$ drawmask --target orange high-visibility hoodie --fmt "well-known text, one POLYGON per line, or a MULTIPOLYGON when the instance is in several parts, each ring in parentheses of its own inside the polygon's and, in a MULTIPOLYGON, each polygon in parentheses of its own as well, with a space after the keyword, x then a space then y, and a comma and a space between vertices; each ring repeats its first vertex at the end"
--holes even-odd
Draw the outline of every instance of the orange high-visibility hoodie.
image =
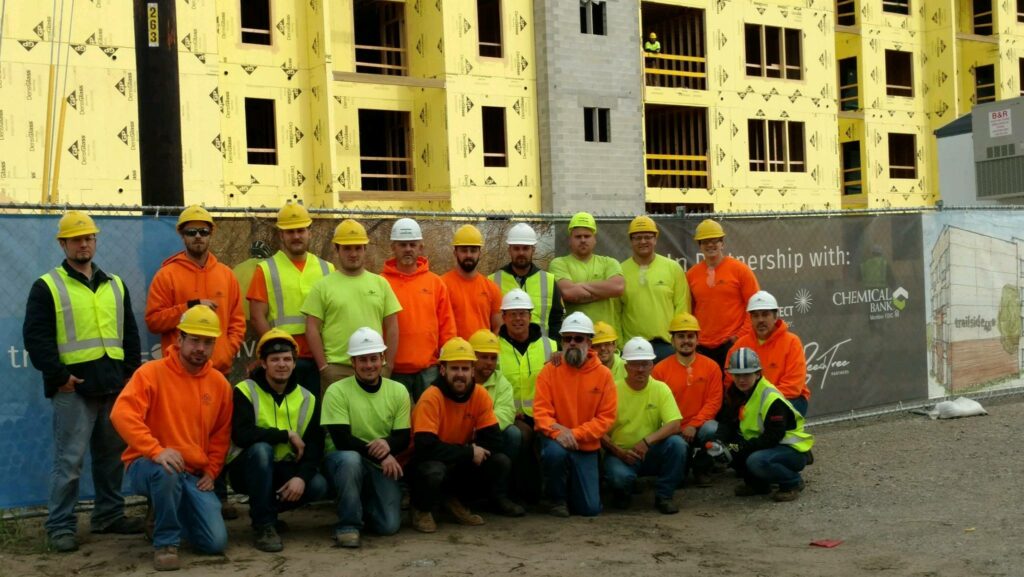
POLYGON ((208 259, 204 267, 197 266, 182 251, 165 260, 150 284, 145 313, 145 321, 150 332, 160 335, 162 354, 167 355, 170 347, 177 339, 177 326, 190 300, 211 299, 217 304, 216 312, 220 322, 222 334, 217 340, 211 360, 215 369, 226 374, 230 371, 245 335, 246 329, 240 286, 232 270, 218 261, 212 253, 208 253, 208 259))
POLYGON ((703 261, 690 268, 686 274, 693 302, 692 310, 700 325, 699 344, 711 348, 719 346, 732 337, 740 337, 752 331, 749 316, 746 311, 747 304, 751 296, 759 290, 758 282, 752 270, 745 263, 727 255, 714 270, 713 286, 709 286, 707 261, 703 261))
POLYGON ((139 458, 153 459, 166 448, 172 448, 181 453, 187 470, 195 474, 205 473, 215 478, 222 469, 230 442, 230 431, 233 403, 232 389, 224 375, 213 369, 209 362, 195 375, 188 373, 180 360, 177 345, 170 348, 164 358, 144 363, 134 374, 116 400, 110 416, 111 423, 128 446, 121 457, 126 466, 139 458))
POLYGON ((590 350, 582 367, 578 369, 568 364, 564 359, 558 367, 548 362, 538 375, 533 407, 536 430, 554 440, 559 432, 553 427, 556 423, 571 429, 580 451, 597 451, 600 447, 600 440, 615 423, 617 411, 617 390, 610 370, 601 363, 594 350, 590 350))
MULTIPOLYGON (((806 384, 807 380, 806 358, 802 342, 798 336, 789 332, 787 323, 781 319, 777 319, 773 331, 764 343, 759 343, 756 335, 752 333, 740 338, 730 350, 729 356, 740 347, 752 348, 757 354, 762 366, 762 374, 787 399, 802 397, 809 400, 810 391, 806 384)), ((733 381, 731 375, 727 375, 726 381, 730 386, 733 381)))
POLYGON ((456 336, 456 327, 447 287, 438 275, 430 271, 428 259, 422 256, 417 258, 417 269, 409 275, 398 270, 395 257, 386 261, 381 275, 387 280, 403 309, 398 313, 399 335, 399 346, 395 358, 393 372, 401 374, 415 373, 437 364, 440 347, 450 339, 456 336))

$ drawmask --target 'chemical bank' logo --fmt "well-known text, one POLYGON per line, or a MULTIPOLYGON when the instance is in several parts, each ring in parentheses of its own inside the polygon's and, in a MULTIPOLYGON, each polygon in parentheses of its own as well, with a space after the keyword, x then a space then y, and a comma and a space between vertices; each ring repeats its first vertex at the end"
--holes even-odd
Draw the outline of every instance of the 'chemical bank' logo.
POLYGON ((835 306, 842 307, 859 305, 864 306, 868 309, 870 320, 874 320, 898 318, 907 305, 910 297, 909 293, 903 286, 893 290, 886 288, 878 288, 849 291, 838 291, 833 293, 832 301, 835 306))
POLYGON ((907 290, 902 287, 898 287, 893 293, 892 303, 895 308, 900 311, 904 309, 909 298, 909 294, 907 290))

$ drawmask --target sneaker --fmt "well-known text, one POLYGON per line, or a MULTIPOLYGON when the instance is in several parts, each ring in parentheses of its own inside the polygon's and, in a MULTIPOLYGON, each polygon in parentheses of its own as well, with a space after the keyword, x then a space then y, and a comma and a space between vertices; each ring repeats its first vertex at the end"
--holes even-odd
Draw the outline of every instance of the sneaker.
POLYGON ((70 533, 67 533, 53 536, 48 539, 50 549, 58 553, 70 553, 78 550, 78 544, 76 536, 70 533))
POLYGON ((772 499, 777 502, 787 502, 796 500, 805 487, 805 482, 801 479, 797 485, 789 489, 781 489, 781 488, 772 494, 772 499))
POLYGON ((437 526, 430 511, 420 511, 414 508, 412 510, 412 524, 414 529, 423 533, 433 533, 437 531, 437 526))
POLYGON ((562 503, 563 504, 556 504, 551 506, 548 512, 551 516, 562 518, 568 518, 570 515, 568 508, 566 504, 562 503))
POLYGON ((146 520, 139 517, 129 517, 123 516, 114 522, 102 528, 92 528, 91 532, 95 534, 123 534, 123 535, 143 533, 146 527, 146 520))
POLYGON ((226 499, 221 500, 221 515, 224 520, 233 520, 238 519, 239 515, 237 507, 232 503, 226 499))
POLYGON ((711 487, 713 483, 712 478, 708 473, 694 473, 694 482, 695 486, 703 488, 711 487))
POLYGON ((765 485, 752 485, 745 483, 737 486, 734 491, 734 495, 738 497, 748 497, 760 495, 765 495, 770 493, 770 487, 765 485))
POLYGON ((361 545, 360 533, 357 531, 336 531, 334 536, 337 547, 348 548, 359 548, 361 545))
POLYGON ((525 515, 525 509, 520 505, 505 496, 494 499, 494 506, 498 513, 504 516, 511 517, 521 517, 525 515))
POLYGON ((672 498, 656 498, 655 503, 655 507, 660 513, 668 515, 679 513, 679 507, 674 502, 672 498))
POLYGON ((256 535, 254 545, 259 550, 265 552, 279 552, 283 550, 283 544, 281 539, 273 525, 266 525, 266 526, 255 528, 254 529, 256 535))
POLYGON ((154 569, 158 571, 171 571, 180 569, 180 562, 177 547, 173 546, 159 548, 154 551, 153 564, 154 569))
POLYGON ((456 498, 448 498, 445 503, 446 508, 455 518, 460 524, 470 526, 478 526, 484 524, 484 519, 479 515, 473 513, 467 508, 456 498))

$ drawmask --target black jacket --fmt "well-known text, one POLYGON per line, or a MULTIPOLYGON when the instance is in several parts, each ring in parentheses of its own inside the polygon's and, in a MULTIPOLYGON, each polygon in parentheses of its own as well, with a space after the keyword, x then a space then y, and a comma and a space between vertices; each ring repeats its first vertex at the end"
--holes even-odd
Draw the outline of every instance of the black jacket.
POLYGON ((734 384, 727 389, 723 403, 723 409, 719 414, 721 418, 716 436, 724 443, 733 443, 738 445, 740 454, 748 455, 754 451, 772 448, 778 445, 785 436, 786 432, 796 427, 796 419, 793 412, 782 399, 778 399, 769 406, 764 423, 764 431, 759 437, 749 440, 745 440, 740 433, 739 422, 739 410, 745 405, 756 388, 756 384, 745 394, 734 384))

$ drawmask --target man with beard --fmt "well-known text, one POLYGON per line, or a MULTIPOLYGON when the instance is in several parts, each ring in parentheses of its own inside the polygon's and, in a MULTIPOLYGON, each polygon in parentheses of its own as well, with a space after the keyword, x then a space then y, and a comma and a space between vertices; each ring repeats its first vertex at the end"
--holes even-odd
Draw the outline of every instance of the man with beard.
POLYGON ((538 241, 536 232, 527 223, 518 223, 511 228, 506 236, 510 261, 507 265, 492 274, 491 279, 501 290, 503 296, 515 288, 523 289, 536 305, 532 312, 531 321, 541 327, 544 337, 557 334, 564 312, 561 294, 555 282, 554 276, 536 266, 533 261, 536 245, 538 241))
POLYGON ((596 243, 597 225, 593 216, 584 211, 573 215, 568 227, 570 254, 553 259, 549 266, 550 274, 554 275, 563 299, 566 303, 566 313, 582 312, 594 322, 604 321, 619 331, 619 298, 624 292, 625 284, 620 263, 613 258, 592 253, 596 243))
POLYGON ((279 513, 322 498, 327 492, 326 480, 317 472, 323 453, 323 434, 319 419, 320 409, 314 394, 299 384, 294 374, 295 361, 298 344, 292 336, 276 327, 266 332, 257 343, 256 349, 260 363, 247 380, 237 384, 233 394, 232 445, 228 458, 228 476, 235 491, 249 496, 249 507, 256 548, 267 553, 283 551, 283 545, 276 528, 279 513))
POLYGON ((218 499, 214 492, 214 481, 222 470, 229 445, 232 413, 231 387, 223 374, 212 368, 211 358, 221 331, 219 317, 210 307, 200 304, 191 308, 180 317, 177 341, 163 358, 146 363, 137 370, 116 401, 110 416, 111 422, 128 446, 122 457, 133 490, 149 499, 153 523, 151 539, 155 550, 153 564, 156 571, 179 569, 178 548, 183 537, 199 552, 218 555, 226 548, 227 534, 218 499))
POLYGON ((438 376, 438 352, 442 344, 456 335, 456 326, 447 287, 438 275, 432 272, 427 258, 422 256, 423 238, 419 224, 411 218, 401 218, 394 223, 390 234, 393 257, 386 261, 381 274, 391 286, 402 308, 398 314, 399 348, 395 356, 391 378, 403 384, 415 402, 438 376))
POLYGON ((458 335, 464 339, 468 339, 478 330, 485 328, 493 332, 498 330, 501 325, 500 307, 502 298, 500 290, 496 284, 476 270, 480 259, 483 242, 483 236, 475 226, 467 224, 457 230, 453 238, 454 256, 458 266, 441 277, 448 289, 458 335))
POLYGON ((109 413, 125 382, 140 364, 140 341, 127 287, 118 276, 102 271, 93 263, 99 229, 87 214, 70 210, 59 220, 57 240, 66 257, 62 264, 37 279, 32 286, 25 310, 23 338, 33 366, 42 373, 45 397, 51 400, 53 411, 54 460, 50 477, 48 515, 45 525, 49 546, 60 554, 77 550, 77 517, 73 509, 78 500, 79 476, 86 453, 91 447, 92 469, 96 498, 91 517, 91 530, 95 533, 141 533, 143 528, 142 519, 124 517, 124 499, 121 491, 124 468, 119 459, 124 443, 109 423, 109 413))
POLYGON ((551 503, 550 514, 559 517, 568 517, 570 512, 585 516, 595 516, 601 512, 598 472, 598 453, 601 439, 615 422, 617 402, 616 387, 610 371, 602 365, 590 347, 594 330, 593 323, 584 313, 576 312, 566 317, 561 326, 563 361, 557 366, 547 363, 538 376, 534 404, 535 429, 542 436, 541 459, 547 499, 551 503))
POLYGON ((625 365, 618 351, 617 344, 618 337, 613 327, 607 323, 600 321, 594 324, 595 333, 591 341, 592 347, 602 364, 612 372, 613 379, 617 382, 625 378, 626 374, 625 365))
POLYGON ((503 436, 502 452, 515 462, 522 444, 522 434, 517 427, 512 426, 516 415, 512 386, 497 368, 499 354, 501 349, 498 337, 486 329, 481 329, 474 334, 469 341, 477 358, 474 368, 474 382, 484 388, 492 399, 494 412, 503 436))
MULTIPOLYGON (((759 291, 750 298, 747 307, 754 333, 741 337, 733 347, 733 352, 741 347, 750 348, 756 353, 761 361, 764 376, 790 403, 801 415, 806 416, 810 392, 806 384, 807 378, 806 357, 801 339, 789 330, 788 324, 779 317, 779 307, 775 297, 766 291, 759 291)), ((732 378, 727 378, 727 384, 732 382, 732 378)))
POLYGON ((320 395, 319 374, 305 335, 306 319, 300 309, 313 285, 334 271, 334 265, 309 252, 311 218, 304 206, 297 204, 286 204, 278 213, 276 225, 281 248, 271 258, 261 261, 253 275, 246 298, 250 305, 252 327, 261 338, 273 327, 291 335, 297 343, 297 356, 295 360, 294 375, 300 386, 316 395, 320 395))
POLYGON ((473 369, 476 358, 470 343, 458 336, 444 344, 439 358, 441 363, 439 380, 423 394, 413 413, 414 453, 412 459, 412 524, 416 530, 428 533, 437 531, 433 513, 443 499, 447 510, 463 525, 480 525, 485 522, 480 515, 472 513, 464 504, 480 488, 484 488, 493 507, 505 516, 523 516, 524 509, 507 498, 507 485, 511 464, 508 456, 501 452, 502 444, 500 427, 492 408, 492 400, 485 390, 474 382, 473 369))
POLYGON ((386 360, 382 375, 390 376, 399 342, 398 313, 402 308, 387 280, 364 269, 369 238, 364 227, 354 220, 345 219, 336 227, 333 240, 339 268, 315 284, 310 290, 300 310, 306 317, 306 337, 320 375, 321 396, 331 384, 355 374, 347 351, 348 339, 355 330, 365 326, 383 334, 387 345, 386 360))

